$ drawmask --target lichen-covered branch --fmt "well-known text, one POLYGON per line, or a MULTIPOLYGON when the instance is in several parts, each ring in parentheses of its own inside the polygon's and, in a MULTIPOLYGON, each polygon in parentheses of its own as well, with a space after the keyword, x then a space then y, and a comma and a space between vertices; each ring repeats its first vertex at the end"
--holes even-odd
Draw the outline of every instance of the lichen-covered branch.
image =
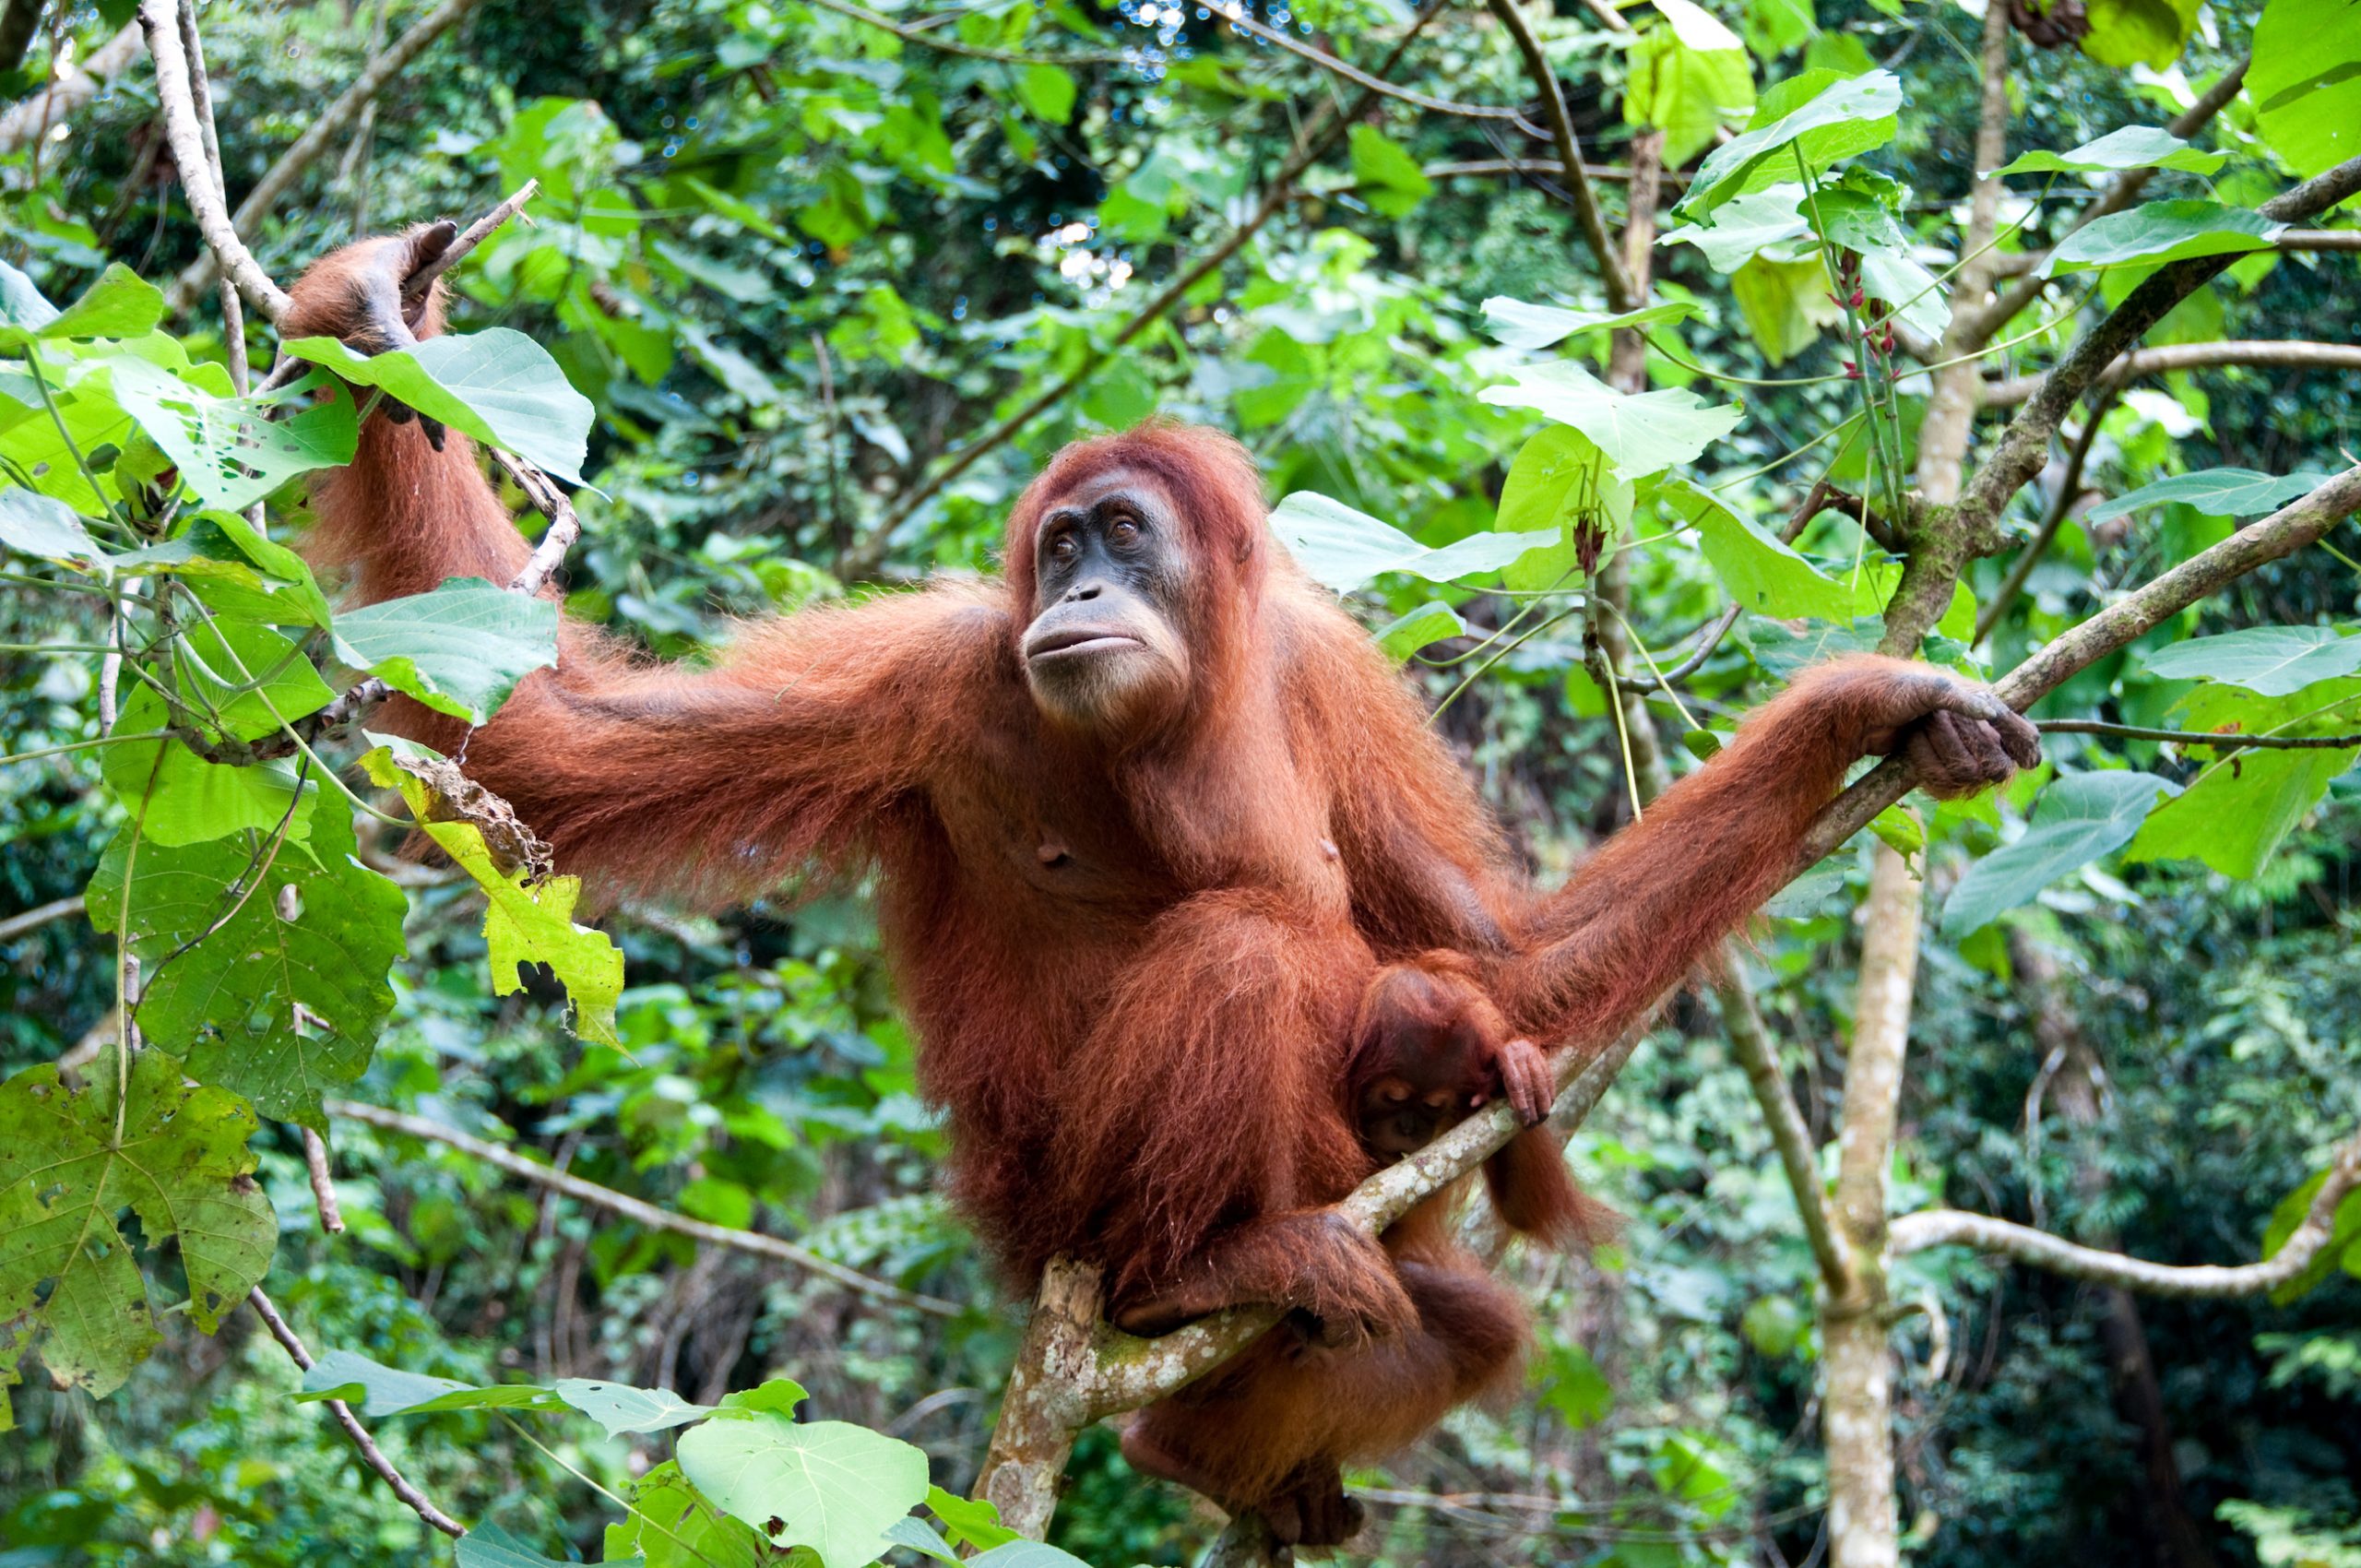
POLYGON ((2045 1231, 1997 1218, 1953 1210, 1925 1211, 1898 1218, 1892 1225, 1892 1246, 1898 1254, 1945 1245, 1964 1245, 2061 1276, 2146 1294, 2186 1299, 2231 1299, 2267 1292, 2294 1279, 2308 1269, 2334 1238, 2336 1211, 2346 1196, 2361 1186, 2361 1135, 2340 1146, 2303 1221, 2271 1257, 2249 1265, 2175 1266, 2144 1261, 2118 1253, 2078 1245, 2045 1231))
POLYGON ((195 102, 189 62, 183 44, 176 0, 140 0, 138 18, 156 67, 158 93, 167 143, 182 176, 180 184, 209 252, 208 271, 217 262, 253 305, 274 323, 286 312, 288 298, 241 242, 220 191, 214 186, 199 113, 195 102))

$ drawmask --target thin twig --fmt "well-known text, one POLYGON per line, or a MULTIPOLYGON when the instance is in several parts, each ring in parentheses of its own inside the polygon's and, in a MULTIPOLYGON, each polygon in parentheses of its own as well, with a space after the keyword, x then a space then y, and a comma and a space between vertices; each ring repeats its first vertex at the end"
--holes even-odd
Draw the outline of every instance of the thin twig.
POLYGON ((1604 281, 1610 311, 1622 312, 1638 308, 1641 301, 1610 234, 1585 171, 1580 146, 1554 69, 1514 0, 1487 0, 1490 9, 1513 40, 1542 103, 1545 117, 1560 157, 1560 171, 1574 206, 1578 226, 1604 281))
MULTIPOLYGON (((345 1401, 330 1398, 323 1403, 350 1436, 366 1466, 386 1481, 396 1496, 432 1527, 454 1538, 465 1536, 468 1530, 436 1506, 392 1464, 345 1401)), ((309 1352, 258 1284, 249 1292, 249 1304, 300 1369, 309 1371, 314 1363, 309 1352)))
POLYGON ((346 1229, 334 1190, 327 1146, 317 1132, 307 1125, 301 1128, 303 1146, 311 1186, 325 1231, 340 1235, 346 1229))
POLYGON ((2132 726, 2094 719, 2058 719, 2034 720, 2035 728, 2047 733, 2076 733, 2222 749, 2315 749, 2336 750, 2361 746, 2361 732, 2324 736, 2247 735, 2132 726))
POLYGON ((85 911, 86 900, 82 894, 53 901, 0 920, 0 942, 8 941, 53 921, 79 915, 85 911))
POLYGON ((190 65, 182 42, 177 0, 141 0, 138 15, 156 68, 157 87, 167 141, 182 176, 181 185, 214 263, 234 281, 244 297, 275 323, 287 310, 289 300, 242 243, 221 196, 208 178, 205 138, 194 99, 190 65))
POLYGON ((423 297, 437 278, 469 255, 523 208, 540 192, 538 178, 531 177, 496 207, 469 225, 442 252, 407 277, 401 289, 405 300, 414 302, 423 297))
POLYGON ((1966 1245, 2061 1276, 2148 1294, 2181 1299, 2230 1299, 2270 1291, 2301 1276, 2336 1237, 2336 1211, 2347 1195, 2361 1186, 2361 1135, 2341 1145, 2302 1222, 2273 1254, 2260 1262, 2241 1265, 2166 1265, 2076 1244, 2047 1232, 2001 1219, 1953 1210, 1923 1211, 1897 1218, 1891 1229, 1892 1250, 1899 1254, 1942 1245, 1966 1245))
POLYGON ((1999 624, 2060 529, 2080 493, 2088 455, 2115 396, 2110 391, 2093 399, 2082 427, 2071 444, 2060 482, 2039 528, 2011 564, 1999 588, 1980 612, 1970 646, 1982 644, 1999 624))
POLYGON ((965 1311, 957 1302, 909 1290, 860 1272, 783 1239, 753 1230, 736 1229, 691 1218, 528 1158, 514 1151, 424 1118, 343 1099, 329 1099, 326 1109, 332 1115, 456 1148, 511 1174, 654 1229, 682 1235, 718 1246, 791 1264, 864 1295, 939 1316, 957 1317, 965 1311))

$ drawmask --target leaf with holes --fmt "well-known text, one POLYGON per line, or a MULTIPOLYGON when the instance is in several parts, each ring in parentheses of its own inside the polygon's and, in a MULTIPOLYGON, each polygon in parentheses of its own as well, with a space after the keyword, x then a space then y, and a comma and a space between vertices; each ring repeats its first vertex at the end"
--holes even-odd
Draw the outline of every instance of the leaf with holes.
POLYGON ((480 725, 486 722, 527 672, 556 664, 559 610, 552 601, 499 588, 481 578, 450 578, 430 592, 386 600, 338 614, 333 627, 337 657, 354 668, 367 671, 432 708, 480 725))
POLYGON ((545 964, 567 992, 575 1032, 587 1040, 619 1045, 614 1028, 614 1009, 624 978, 622 954, 603 932, 573 924, 570 918, 580 893, 579 878, 556 875, 533 883, 526 867, 505 870, 497 862, 480 828, 469 821, 447 819, 428 784, 403 766, 390 749, 381 746, 362 757, 362 766, 380 787, 398 788, 421 829, 481 886, 490 899, 484 925, 492 985, 500 995, 523 990, 520 963, 545 964))
MULTIPOLYGON (((133 1057, 120 1100, 114 1063, 104 1061, 84 1087, 68 1087, 53 1063, 31 1067, 0 1086, 0 1392, 21 1380, 20 1361, 36 1345, 52 1380, 101 1396, 120 1386, 158 1341, 150 1293, 115 1216, 126 1206, 136 1216, 147 1249, 176 1241, 191 1322, 208 1335, 264 1276, 276 1245, 276 1223, 269 1202, 250 1176, 255 1162, 246 1145, 257 1123, 252 1109, 223 1088, 184 1083, 181 1063, 151 1048, 133 1057)), ((11 1422, 5 1397, 0 1396, 0 1431, 11 1422)))
POLYGON ((268 832, 252 829, 184 847, 142 842, 131 858, 127 830, 110 846, 89 886, 89 919, 100 932, 115 932, 125 917, 125 861, 134 865, 128 901, 130 946, 147 968, 136 1020, 152 1041, 184 1058, 188 1075, 243 1095, 264 1114, 326 1131, 322 1093, 353 1082, 364 1071, 394 998, 386 977, 404 949, 405 896, 393 883, 356 861, 350 814, 336 809, 316 811, 308 844, 274 844, 268 832))
POLYGON ((219 398, 157 366, 126 355, 113 362, 113 382, 118 401, 176 465, 181 477, 207 505, 235 512, 249 506, 303 473, 350 463, 356 450, 357 428, 350 394, 331 377, 316 373, 274 394, 219 398), (321 386, 333 389, 329 401, 315 403, 311 394, 321 386), (274 421, 271 411, 290 405, 297 411, 274 421))
POLYGON ((595 409, 567 380, 554 360, 531 339, 506 327, 470 334, 448 334, 427 339, 413 349, 365 356, 334 339, 318 337, 291 339, 281 346, 291 356, 322 365, 348 383, 381 388, 387 396, 479 441, 498 446, 577 485, 595 409))
POLYGON ((681 1467, 701 1493, 778 1546, 809 1546, 826 1568, 863 1568, 887 1546, 887 1531, 928 1494, 927 1456, 912 1445, 848 1423, 829 1421, 798 1423, 764 1411, 742 1417, 710 1420, 681 1436, 676 1450, 681 1467))

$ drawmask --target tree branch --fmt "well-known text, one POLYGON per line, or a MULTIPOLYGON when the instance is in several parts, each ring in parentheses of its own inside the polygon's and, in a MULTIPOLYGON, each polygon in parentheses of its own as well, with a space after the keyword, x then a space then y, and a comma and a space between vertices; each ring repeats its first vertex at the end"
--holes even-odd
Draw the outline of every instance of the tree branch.
POLYGON ((1560 157, 1560 170, 1574 206, 1579 228, 1604 281, 1610 310, 1619 313, 1639 308, 1640 297, 1609 233, 1585 171, 1579 144, 1553 68, 1514 0, 1488 0, 1488 5, 1515 42, 1542 103, 1545 117, 1560 157))
POLYGON ((0 920, 0 942, 8 941, 54 921, 80 915, 85 910, 85 897, 80 894, 53 901, 0 920))
POLYGON ((653 1229, 687 1236, 709 1244, 794 1265, 857 1292, 938 1316, 957 1317, 965 1311, 958 1303, 912 1291, 861 1273, 786 1240, 753 1230, 734 1229, 679 1215, 617 1191, 540 1163, 509 1149, 421 1117, 343 1099, 326 1100, 329 1114, 457 1149, 509 1173, 653 1229))
MULTIPOLYGON (((2186 370, 2221 366, 2248 366, 2336 371, 2361 370, 2361 346, 2297 340, 2250 340, 2232 339, 2140 349, 2121 355, 2094 377, 2094 386, 2119 385, 2131 379, 2186 370)), ((1987 407, 2022 403, 2035 393, 2043 378, 2028 375, 1982 383, 1980 402, 1987 407)))
POLYGON ((2094 398, 2087 410, 2084 423, 2069 448, 2066 465, 2058 489, 2035 533, 2021 550, 1989 600, 1980 609, 1970 646, 1981 644, 1995 629, 2050 546, 2080 493, 2088 455, 2113 400, 2112 393, 2094 398))
MULTIPOLYGON (((2239 93, 2250 62, 2243 58, 2229 68, 2185 111, 2169 122, 2166 129, 2185 141, 2203 127, 2239 93)), ((2130 208, 2157 172, 2152 168, 2125 171, 2111 181, 2052 243, 2049 249, 2096 219, 2130 208)), ((1999 329, 2038 297, 2050 279, 2035 275, 2046 254, 2028 265, 2027 272, 1980 313, 1980 326, 1987 334, 1999 329)))
MULTIPOLYGON (((2306 495, 2148 583, 2047 645, 1996 684, 1998 695, 2021 712, 2081 670, 2126 646, 2165 620, 2258 567, 2313 543, 2361 507, 2361 466, 2331 478, 2306 495)), ((1824 857, 1907 792, 1916 779, 1906 762, 1890 757, 1849 788, 1816 821, 1799 859, 1798 870, 1824 857)))
POLYGON ((2323 736, 2248 735, 2130 726, 2093 719, 2059 719, 2035 720, 2035 728, 2046 733, 2081 733, 2230 750, 2257 749, 2340 749, 2361 746, 2361 733, 2323 736))
POLYGON ((2284 231, 2272 243, 2275 248, 2290 251, 2322 252, 2347 252, 2361 251, 2361 229, 2336 230, 2284 231))
MULTIPOLYGON (((480 5, 481 0, 442 0, 382 53, 369 62, 350 88, 322 111, 263 176, 228 221, 233 242, 237 231, 252 232, 285 191, 358 117, 362 110, 425 48, 480 5)), ((167 309, 176 314, 185 312, 211 281, 220 252, 208 232, 211 253, 196 260, 176 278, 167 292, 167 309)), ((269 308, 256 299, 257 308, 275 322, 285 302, 280 294, 279 308, 269 308)), ((142 17, 160 0, 142 0, 142 17)), ((242 284, 242 291, 254 300, 254 291, 242 284)), ((177 142, 173 147, 176 161, 180 155, 177 142)))
MULTIPOLYGON (((392 1464, 345 1401, 331 1398, 323 1403, 343 1428, 369 1468, 385 1480, 398 1499, 433 1528, 454 1538, 465 1536, 468 1530, 442 1511, 392 1464)), ((249 1303, 268 1330, 300 1369, 309 1371, 314 1360, 259 1285, 249 1292, 249 1303)))
POLYGON ((208 249, 207 279, 216 262, 256 309, 275 323, 285 312, 289 300, 242 243, 220 192, 212 185, 202 125, 194 99, 190 67, 181 38, 176 0, 141 0, 138 15, 156 68, 158 92, 167 141, 181 176, 182 189, 208 249))
POLYGON ((2337 1207, 2361 1182, 2361 1135, 2338 1147, 2325 1180, 2298 1227, 2271 1257, 2250 1265, 2175 1266, 2147 1262, 2120 1253, 2078 1245, 2044 1231, 1997 1218, 1952 1210, 1931 1210, 1900 1217, 1892 1225, 1892 1248, 1900 1253, 1945 1245, 1966 1245, 2061 1276, 2143 1293, 2184 1299, 2227 1299, 2270 1291, 2302 1275, 2333 1239, 2337 1207))
POLYGON ((1848 1298, 1854 1291, 1854 1274, 1849 1249, 1831 1215, 1819 1173, 1818 1150, 1796 1102, 1752 993, 1742 986, 1726 980, 1714 987, 1726 1028, 1738 1062, 1750 1080, 1797 1204, 1799 1220, 1819 1266, 1826 1294, 1834 1301, 1848 1298))

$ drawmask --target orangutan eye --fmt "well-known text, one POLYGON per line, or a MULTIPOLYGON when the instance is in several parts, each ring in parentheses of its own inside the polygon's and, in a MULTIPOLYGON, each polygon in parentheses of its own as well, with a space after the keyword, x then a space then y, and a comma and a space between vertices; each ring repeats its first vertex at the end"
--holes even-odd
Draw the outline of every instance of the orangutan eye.
POLYGON ((1141 530, 1136 524, 1128 519, 1120 519, 1113 524, 1109 532, 1109 540, 1118 547, 1128 548, 1136 545, 1141 536, 1141 530))
POLYGON ((1071 562, 1078 552, 1078 546, 1071 533, 1060 535, 1051 541, 1050 552, 1052 559, 1062 564, 1071 562))

